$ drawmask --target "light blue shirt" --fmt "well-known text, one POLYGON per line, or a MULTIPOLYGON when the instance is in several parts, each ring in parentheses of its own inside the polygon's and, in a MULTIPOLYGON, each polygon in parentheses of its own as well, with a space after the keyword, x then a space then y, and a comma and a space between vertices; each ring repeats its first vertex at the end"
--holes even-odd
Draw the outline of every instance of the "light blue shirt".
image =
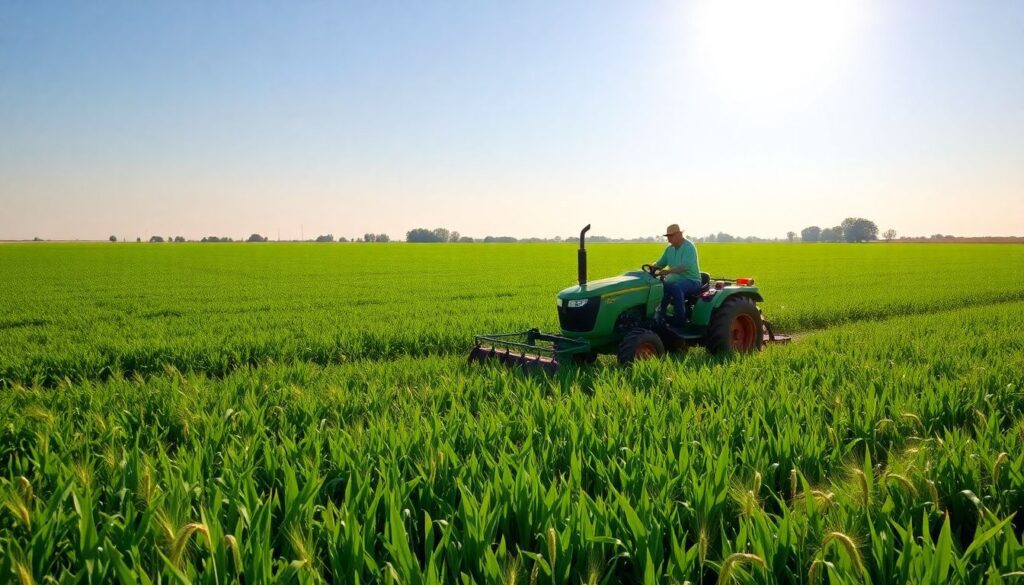
POLYGON ((656 264, 663 267, 675 269, 681 267, 684 272, 666 275, 666 282, 675 282, 689 280, 699 284, 701 279, 696 248, 690 240, 684 238, 678 248, 669 244, 656 264))

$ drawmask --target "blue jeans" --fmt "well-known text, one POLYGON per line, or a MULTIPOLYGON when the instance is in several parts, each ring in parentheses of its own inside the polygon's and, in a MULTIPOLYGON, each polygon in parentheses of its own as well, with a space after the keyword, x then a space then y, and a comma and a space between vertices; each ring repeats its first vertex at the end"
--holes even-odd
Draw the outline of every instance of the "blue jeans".
POLYGON ((670 301, 675 309, 675 314, 671 324, 679 326, 685 324, 686 314, 686 308, 684 300, 685 295, 698 292, 702 288, 702 284, 698 282, 689 280, 670 282, 666 281, 664 284, 664 294, 661 303, 662 314, 667 318, 667 309, 670 301))

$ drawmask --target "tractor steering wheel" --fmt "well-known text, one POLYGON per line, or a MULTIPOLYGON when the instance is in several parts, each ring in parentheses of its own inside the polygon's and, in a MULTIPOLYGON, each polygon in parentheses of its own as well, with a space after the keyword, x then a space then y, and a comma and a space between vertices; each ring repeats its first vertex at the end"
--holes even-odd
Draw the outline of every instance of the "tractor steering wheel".
POLYGON ((646 272, 653 277, 659 278, 664 282, 664 276, 658 276, 657 273, 658 268, 655 267, 649 264, 643 264, 641 267, 642 270, 646 272))

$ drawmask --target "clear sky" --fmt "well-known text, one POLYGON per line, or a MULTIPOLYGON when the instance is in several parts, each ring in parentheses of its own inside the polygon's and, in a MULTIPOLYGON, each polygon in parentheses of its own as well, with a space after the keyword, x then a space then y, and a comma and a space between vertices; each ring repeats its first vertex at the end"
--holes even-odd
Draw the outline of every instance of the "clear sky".
POLYGON ((831 2, 819 0, 680 2, 531 1, 355 2, 36 2, 0 0, 0 239, 227 235, 238 239, 256 231, 273 239, 386 232, 394 238, 415 227, 448 227, 466 235, 565 236, 592 222, 594 235, 653 236, 675 221, 694 236, 714 232, 773 237, 811 225, 836 225, 846 216, 863 216, 905 235, 1024 235, 1024 2, 1009 0, 831 2))

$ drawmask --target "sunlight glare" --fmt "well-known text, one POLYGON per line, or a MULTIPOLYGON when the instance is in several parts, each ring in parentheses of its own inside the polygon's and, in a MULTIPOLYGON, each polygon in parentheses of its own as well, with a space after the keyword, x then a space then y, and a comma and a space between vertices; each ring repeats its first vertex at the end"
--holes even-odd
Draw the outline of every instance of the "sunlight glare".
POLYGON ((769 108, 804 102, 843 76, 863 35, 867 4, 851 0, 711 0, 696 3, 692 12, 691 52, 697 68, 710 89, 723 98, 769 108))

